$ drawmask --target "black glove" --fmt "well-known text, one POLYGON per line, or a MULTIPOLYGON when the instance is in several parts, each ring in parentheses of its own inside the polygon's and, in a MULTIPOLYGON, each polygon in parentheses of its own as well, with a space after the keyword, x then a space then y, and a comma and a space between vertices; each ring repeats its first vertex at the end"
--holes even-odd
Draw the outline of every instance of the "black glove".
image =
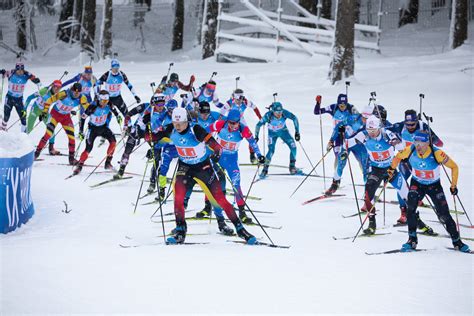
POLYGON ((391 167, 390 166, 387 170, 387 179, 389 182, 393 180, 392 179, 396 176, 396 173, 397 171, 391 167))
POLYGON ((300 141, 300 134, 301 133, 297 132, 295 134, 295 139, 296 141, 300 141))
POLYGON ((339 134, 344 134, 346 129, 344 125, 340 125, 342 126, 339 126, 338 131, 339 134))
POLYGON ((47 113, 43 112, 40 112, 42 113, 38 116, 39 120, 39 121, 43 121, 46 117, 47 113))
POLYGON ((450 187, 450 191, 453 196, 457 195, 458 193, 458 191, 457 186, 453 186, 455 187, 450 187))
POLYGON ((153 150, 151 147, 150 150, 149 148, 146 154, 146 158, 149 159, 153 159, 154 155, 153 150))
POLYGON ((134 96, 137 103, 140 103, 141 101, 140 97, 139 97, 135 95, 136 96, 134 96))
POLYGON ((257 143, 258 143, 259 139, 258 135, 257 137, 256 135, 254 138, 257 143))
POLYGON ((219 152, 214 152, 210 155, 210 159, 215 163, 218 163, 220 159, 221 153, 219 152))
POLYGON ((77 112, 73 110, 69 113, 72 113, 70 114, 74 116, 78 113, 77 112))
POLYGON ((260 164, 264 164, 266 160, 265 156, 261 155, 258 157, 258 161, 260 164))
POLYGON ((346 160, 348 157, 347 151, 342 151, 340 154, 339 158, 342 160, 346 160))
POLYGON ((40 79, 35 77, 35 79, 34 77, 31 81, 36 84, 40 83, 40 79))
POLYGON ((334 141, 332 140, 330 140, 327 145, 326 150, 329 151, 334 147, 334 141))

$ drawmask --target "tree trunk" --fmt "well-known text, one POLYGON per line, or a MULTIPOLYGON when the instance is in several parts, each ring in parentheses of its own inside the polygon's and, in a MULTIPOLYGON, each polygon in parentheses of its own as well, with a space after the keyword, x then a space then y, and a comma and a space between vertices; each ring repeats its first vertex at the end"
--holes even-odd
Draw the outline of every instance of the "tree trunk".
POLYGON ((21 50, 25 51, 27 48, 27 42, 26 25, 26 21, 27 5, 24 0, 20 0, 16 2, 15 15, 16 24, 17 30, 17 45, 21 50))
POLYGON ((404 7, 400 8, 399 17, 399 24, 398 26, 400 27, 406 24, 413 23, 417 23, 418 17, 419 4, 419 0, 407 0, 403 3, 407 3, 404 7))
POLYGON ((105 58, 112 55, 112 31, 113 11, 112 0, 104 0, 103 17, 102 21, 101 40, 101 50, 102 58, 106 59, 105 58))
POLYGON ((351 76, 354 74, 354 9, 355 3, 351 0, 338 0, 338 3, 336 13, 336 20, 335 37, 332 52, 332 59, 329 74, 329 78, 332 84, 351 76))
POLYGON ((201 38, 202 40, 202 29, 203 19, 204 13, 203 15, 204 8, 204 4, 205 0, 199 0, 198 7, 197 6, 198 11, 198 15, 197 17, 198 23, 196 31, 196 39, 197 45, 201 45, 202 43, 201 38))
POLYGON ((175 0, 175 16, 173 28, 173 35, 172 46, 171 50, 173 51, 175 50, 182 49, 183 45, 183 41, 184 19, 184 0, 175 0))
POLYGON ((81 38, 81 28, 83 20, 84 0, 74 0, 74 5, 75 3, 74 10, 74 15, 73 13, 74 19, 74 25, 72 29, 72 38, 73 42, 80 42, 81 38))
POLYGON ((468 0, 453 0, 452 7, 452 13, 450 30, 449 43, 452 50, 462 45, 468 36, 468 0))
POLYGON ((213 56, 215 52, 216 46, 217 21, 218 9, 219 5, 218 0, 205 0, 208 2, 207 7, 207 12, 204 12, 205 18, 205 23, 203 31, 204 32, 202 54, 203 59, 213 56))
POLYGON ((359 23, 360 19, 360 12, 361 0, 355 0, 355 5, 354 16, 354 20, 356 24, 359 23))
POLYGON ((95 24, 96 16, 96 0, 84 0, 84 6, 85 10, 83 13, 83 30, 81 34, 81 48, 88 53, 89 56, 93 56, 95 53, 94 44, 95 38, 96 22, 95 24))
POLYGON ((73 15, 74 0, 62 0, 61 3, 61 8, 58 27, 57 30, 57 38, 62 41, 67 43, 70 41, 71 35, 71 31, 72 31, 67 22, 73 15))
MULTIPOLYGON (((299 0, 299 5, 300 5, 307 10, 307 11, 316 16, 317 14, 317 1, 315 0, 299 0)), ((314 28, 317 26, 315 24, 302 22, 298 22, 298 25, 305 27, 309 27, 314 28)), ((302 13, 298 12, 298 16, 303 17, 305 16, 302 13)))
POLYGON ((327 19, 331 19, 331 12, 332 0, 320 0, 318 1, 322 1, 321 17, 327 19))

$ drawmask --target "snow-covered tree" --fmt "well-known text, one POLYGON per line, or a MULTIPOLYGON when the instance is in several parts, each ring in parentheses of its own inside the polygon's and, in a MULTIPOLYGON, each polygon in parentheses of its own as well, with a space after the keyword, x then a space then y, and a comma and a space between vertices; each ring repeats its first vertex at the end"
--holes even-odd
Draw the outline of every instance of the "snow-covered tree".
POLYGON ((216 48, 217 21, 219 3, 218 0, 206 0, 205 8, 208 8, 204 13, 205 18, 205 22, 203 28, 203 37, 202 58, 204 59, 213 56, 216 48))
POLYGON ((15 17, 17 32, 16 31, 17 37, 17 46, 22 50, 26 50, 27 48, 27 36, 26 32, 27 12, 27 4, 25 0, 20 0, 16 2, 15 13, 15 17))
POLYGON ((332 49, 332 60, 330 65, 329 78, 334 85, 336 82, 353 75, 354 73, 354 9, 355 3, 351 0, 338 0, 336 12, 336 20, 335 37, 332 49))
POLYGON ((175 0, 175 17, 173 25, 173 33, 172 46, 171 50, 173 51, 175 50, 182 49, 183 45, 183 41, 184 19, 184 0, 175 0))
POLYGON ((467 38, 468 34, 468 0, 453 0, 452 7, 452 13, 450 29, 449 44, 450 48, 454 49, 462 45, 467 38))
POLYGON ((94 46, 96 25, 95 21, 96 19, 96 0, 84 0, 84 11, 82 15, 83 17, 82 29, 81 38, 81 47, 85 52, 86 50, 91 57, 95 54, 95 50, 94 46))
POLYGON ((70 41, 71 37, 71 26, 69 22, 73 18, 74 4, 74 0, 60 0, 60 8, 61 8, 58 26, 57 31, 57 38, 62 41, 66 42, 66 43, 70 41))
POLYGON ((101 48, 101 53, 102 59, 112 55, 112 31, 113 11, 112 0, 104 0, 103 14, 101 30, 101 38, 100 42, 101 48))

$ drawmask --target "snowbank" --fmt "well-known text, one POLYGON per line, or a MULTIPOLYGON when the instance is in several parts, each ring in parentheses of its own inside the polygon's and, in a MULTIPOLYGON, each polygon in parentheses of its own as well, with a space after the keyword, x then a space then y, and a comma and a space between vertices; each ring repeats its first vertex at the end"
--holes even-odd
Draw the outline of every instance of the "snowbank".
POLYGON ((24 133, 15 134, 13 133, 8 133, 4 131, 0 131, 0 158, 12 158, 16 157, 19 158, 31 152, 34 148, 28 136, 24 133))

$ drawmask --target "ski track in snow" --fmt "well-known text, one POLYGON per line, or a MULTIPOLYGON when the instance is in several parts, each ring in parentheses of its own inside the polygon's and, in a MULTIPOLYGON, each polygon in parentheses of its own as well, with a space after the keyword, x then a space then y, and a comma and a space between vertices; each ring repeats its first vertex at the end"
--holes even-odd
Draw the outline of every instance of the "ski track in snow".
MULTIPOLYGON (((318 195, 324 190, 323 178, 310 178, 293 197, 288 197, 304 177, 272 177, 254 184, 251 195, 262 197, 262 201, 249 200, 248 204, 257 210, 272 210, 277 214, 257 215, 263 224, 284 227, 280 230, 266 229, 274 243, 291 246, 290 250, 255 247, 225 242, 233 238, 216 234, 216 222, 188 222, 188 233, 210 233, 187 237, 188 242, 210 242, 206 245, 180 246, 155 246, 121 249, 118 244, 130 242, 145 243, 162 241, 162 225, 149 220, 158 205, 139 206, 135 215, 130 203, 135 202, 140 182, 139 176, 92 190, 88 186, 110 178, 111 174, 97 174, 84 181, 91 168, 84 168, 80 175, 64 181, 72 171, 70 166, 50 165, 50 161, 66 163, 68 157, 50 157, 43 151, 45 161, 34 163, 32 190, 36 213, 31 221, 16 232, 0 237, 1 283, 0 312, 7 314, 30 313, 210 313, 380 313, 473 314, 473 262, 471 256, 446 250, 451 244, 450 239, 419 236, 419 247, 435 250, 419 253, 367 257, 366 253, 399 248, 408 237, 394 228, 379 230, 393 234, 369 238, 335 241, 331 237, 353 236, 359 227, 359 218, 342 219, 341 215, 356 212, 348 168, 344 171, 342 192, 348 197, 319 201, 302 207, 302 202, 318 195), (72 211, 66 215, 62 201, 66 201, 72 211)), ((459 190, 464 204, 473 220, 472 205, 473 180, 472 151, 473 142, 472 77, 458 70, 472 65, 473 46, 468 44, 458 50, 437 55, 362 56, 356 60, 356 73, 349 90, 349 101, 361 109, 366 105, 371 91, 376 91, 379 102, 387 108, 389 121, 402 121, 404 109, 419 109, 418 93, 425 93, 423 110, 435 118, 432 127, 444 141, 446 151, 460 166, 459 190)), ((326 80, 329 57, 318 56, 308 60, 292 61, 276 64, 218 64, 211 60, 176 63, 174 69, 185 83, 191 73, 196 75, 198 84, 204 82, 212 71, 217 71, 217 91, 222 101, 226 101, 234 86, 234 77, 240 75, 240 86, 261 110, 272 102, 272 92, 278 92, 278 100, 299 117, 303 145, 315 164, 321 156, 319 118, 313 115, 314 96, 323 95, 323 105, 330 105, 345 88, 343 83, 332 87, 326 80)), ((167 69, 167 61, 132 63, 125 60, 121 65, 143 100, 150 97, 149 83, 160 79, 167 69)), ((63 67, 26 64, 46 84, 63 71, 63 67)), ((127 171, 143 174, 146 149, 143 145, 131 158, 127 171)), ((272 163, 287 165, 290 152, 280 140, 272 163)), ((255 171, 254 167, 241 167, 243 191, 247 191, 255 171)), ((395 223, 400 214, 397 206, 386 205, 386 225, 395 223)), ((97 141, 88 164, 96 164, 102 159, 107 146, 98 147, 97 141)), ((297 166, 308 172, 311 168, 299 145, 297 166)), ((194 193, 189 209, 200 209, 203 205, 203 194, 194 193)), ((328 140, 332 125, 330 116, 323 116, 324 142, 328 140)), ((351 160, 356 183, 362 183, 362 176, 356 160, 351 160)), ((45 130, 40 124, 30 137, 36 145, 45 130)), ((436 219, 433 211, 424 208, 420 210, 422 219, 436 219)), ((248 145, 242 144, 239 159, 248 163, 248 145)), ((264 233, 257 226, 248 226, 249 231, 266 241, 264 233)), ((245 117, 253 131, 256 121, 254 114, 249 110, 245 117)), ((100 76, 108 67, 107 62, 101 62, 93 68, 100 76)), ((57 137, 57 146, 66 148, 66 138, 62 130, 57 137)), ((380 228, 385 224, 380 204, 376 223, 380 228)), ((326 161, 326 174, 332 175, 333 155, 326 161)), ((134 100, 125 87, 122 94, 129 105, 134 100)), ((446 233, 440 224, 430 223, 437 233, 446 233)), ((162 207, 166 214, 174 209, 170 202, 162 207)), ((463 228, 461 234, 473 237, 472 230, 463 228)), ((387 189, 387 199, 395 199, 395 192, 387 189)), ((445 193, 449 192, 446 177, 442 175, 445 193)), ((166 234, 173 228, 174 223, 165 223, 166 234)), ((115 166, 123 151, 119 150, 114 157, 115 166)), ((285 168, 271 168, 270 172, 286 172, 285 168)), ((357 196, 362 197, 363 187, 357 187, 357 196)), ((29 83, 25 96, 34 91, 29 83)), ((119 131, 116 122, 112 119, 112 129, 119 131)), ((71 74, 81 70, 69 67, 71 74)), ((460 216, 461 223, 468 223, 464 216, 460 216)), ((10 123, 18 118, 13 112, 10 123)))

